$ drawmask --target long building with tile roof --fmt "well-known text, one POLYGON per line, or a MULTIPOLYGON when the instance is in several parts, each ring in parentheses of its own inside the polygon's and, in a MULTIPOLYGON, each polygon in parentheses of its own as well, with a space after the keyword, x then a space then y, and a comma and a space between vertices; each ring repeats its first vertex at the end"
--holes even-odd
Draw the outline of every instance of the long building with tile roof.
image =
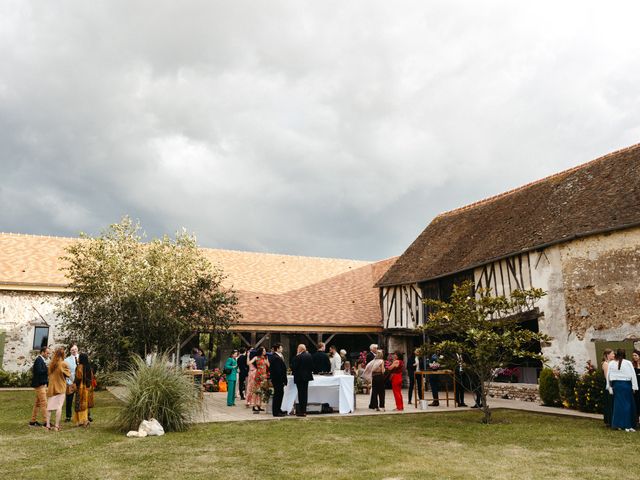
MULTIPOLYGON (((242 317, 233 328, 247 345, 259 342, 280 340, 282 334, 293 334, 295 341, 315 342, 340 335, 345 346, 354 342, 344 335, 361 335, 362 348, 371 339, 377 341, 382 331, 382 324, 378 290, 374 285, 395 259, 376 262, 272 254, 204 248, 201 250, 211 263, 220 267, 226 276, 224 286, 237 292, 242 317)), ((33 330, 41 323, 54 327, 51 302, 46 301, 47 295, 56 297, 70 290, 63 270, 65 249, 79 239, 6 233, 0 235, 0 313, 0 331, 4 330, 7 358, 16 356, 8 340, 23 336, 13 334, 16 328, 24 330, 24 323, 31 324, 33 330), (20 323, 9 312, 18 307, 25 317, 20 323), (48 320, 43 314, 41 310, 48 312, 48 320)), ((19 356, 27 358, 22 347, 19 356)))
POLYGON ((633 342, 640 338, 640 143, 603 156, 570 169, 475 203, 438 215, 377 282, 381 290, 384 328, 388 330, 409 331, 427 321, 427 311, 423 303, 424 298, 448 299, 454 285, 466 280, 474 282, 476 288, 490 288, 493 294, 509 296, 513 290, 539 287, 548 292, 530 323, 531 328, 543 330, 556 339, 545 351, 552 362, 558 363, 565 354, 573 354, 581 366, 589 359, 595 362, 599 351, 607 344, 633 348, 633 342))

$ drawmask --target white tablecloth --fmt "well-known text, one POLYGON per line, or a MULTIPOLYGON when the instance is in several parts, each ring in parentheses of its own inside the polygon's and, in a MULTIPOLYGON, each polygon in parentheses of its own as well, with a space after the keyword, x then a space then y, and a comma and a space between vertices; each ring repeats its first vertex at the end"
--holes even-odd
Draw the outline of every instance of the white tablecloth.
MULTIPOLYGON (((314 380, 309 383, 308 396, 308 403, 327 403, 342 414, 352 413, 355 409, 354 390, 354 377, 350 375, 326 376, 314 375, 314 380)), ((293 376, 288 376, 288 383, 285 388, 282 409, 288 412, 292 410, 298 394, 297 388, 293 380, 293 376)))

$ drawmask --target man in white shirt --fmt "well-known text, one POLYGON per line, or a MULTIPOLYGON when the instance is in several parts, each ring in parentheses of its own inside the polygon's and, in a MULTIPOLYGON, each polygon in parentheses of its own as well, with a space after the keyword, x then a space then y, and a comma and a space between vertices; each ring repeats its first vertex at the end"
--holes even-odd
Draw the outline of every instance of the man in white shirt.
POLYGON ((330 370, 332 374, 337 370, 341 370, 342 364, 342 359, 335 346, 332 345, 330 348, 330 358, 331 370, 330 370))
POLYGON ((70 355, 64 360, 69 366, 71 374, 66 380, 67 386, 65 401, 66 401, 65 410, 66 417, 65 422, 71 422, 73 401, 75 393, 75 374, 78 362, 78 348, 76 344, 72 344, 70 348, 70 355))

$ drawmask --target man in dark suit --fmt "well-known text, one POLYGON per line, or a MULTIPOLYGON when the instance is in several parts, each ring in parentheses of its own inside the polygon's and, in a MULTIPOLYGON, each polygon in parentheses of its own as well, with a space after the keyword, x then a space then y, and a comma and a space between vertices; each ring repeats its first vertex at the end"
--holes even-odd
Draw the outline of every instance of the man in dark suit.
POLYGON ((308 383, 313 380, 313 360, 311 356, 307 351, 305 344, 299 344, 297 351, 297 355, 291 360, 291 367, 294 379, 298 392, 298 409, 296 413, 297 416, 305 417, 308 399, 308 383))
POLYGON ((247 357, 246 350, 242 347, 239 351, 240 354, 237 359, 238 373, 239 378, 238 378, 240 398, 243 400, 245 399, 246 379, 248 378, 249 368, 247 362, 247 357))
POLYGON ((376 358, 376 356, 378 349, 378 345, 376 344, 371 344, 370 346, 370 350, 366 355, 366 361, 367 365, 369 363, 376 358))
POLYGON ((331 366, 329 358, 325 350, 325 345, 322 341, 317 344, 317 351, 312 355, 313 363, 313 374, 326 373, 331 373, 331 366))
POLYGON ((42 411, 43 420, 46 417, 47 403, 48 368, 45 360, 49 357, 49 347, 43 346, 35 360, 32 369, 33 376, 32 379, 32 386, 34 389, 36 396, 31 419, 29 423, 30 426, 44 426, 44 423, 37 422, 38 409, 42 411))
POLYGON ((273 417, 282 417, 286 415, 281 409, 284 393, 284 389, 287 384, 287 369, 282 354, 283 348, 281 344, 277 343, 272 346, 272 352, 269 369, 270 371, 270 376, 274 391, 273 398, 272 411, 273 417))

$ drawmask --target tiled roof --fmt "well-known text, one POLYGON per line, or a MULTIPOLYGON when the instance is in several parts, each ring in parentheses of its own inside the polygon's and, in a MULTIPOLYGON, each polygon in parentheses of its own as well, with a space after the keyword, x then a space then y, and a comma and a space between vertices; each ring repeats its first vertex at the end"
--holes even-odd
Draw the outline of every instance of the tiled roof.
POLYGON ((623 229, 640 224, 640 144, 609 154, 587 163, 482 201, 437 216, 399 258, 378 283, 379 286, 404 284, 424 281, 452 274, 521 252, 601 232, 623 229))
MULTIPOLYGON (((243 315, 241 324, 276 326, 280 325, 362 327, 381 327, 381 319, 378 290, 373 286, 395 259, 391 259, 376 263, 352 260, 281 255, 204 248, 203 252, 212 264, 219 265, 227 276, 225 286, 235 288, 239 297, 239 308, 243 315)), ((79 239, 15 234, 0 234, 0 284, 5 286, 18 285, 25 289, 39 290, 43 286, 65 287, 68 281, 60 269, 64 265, 60 259, 66 247, 79 239)))

